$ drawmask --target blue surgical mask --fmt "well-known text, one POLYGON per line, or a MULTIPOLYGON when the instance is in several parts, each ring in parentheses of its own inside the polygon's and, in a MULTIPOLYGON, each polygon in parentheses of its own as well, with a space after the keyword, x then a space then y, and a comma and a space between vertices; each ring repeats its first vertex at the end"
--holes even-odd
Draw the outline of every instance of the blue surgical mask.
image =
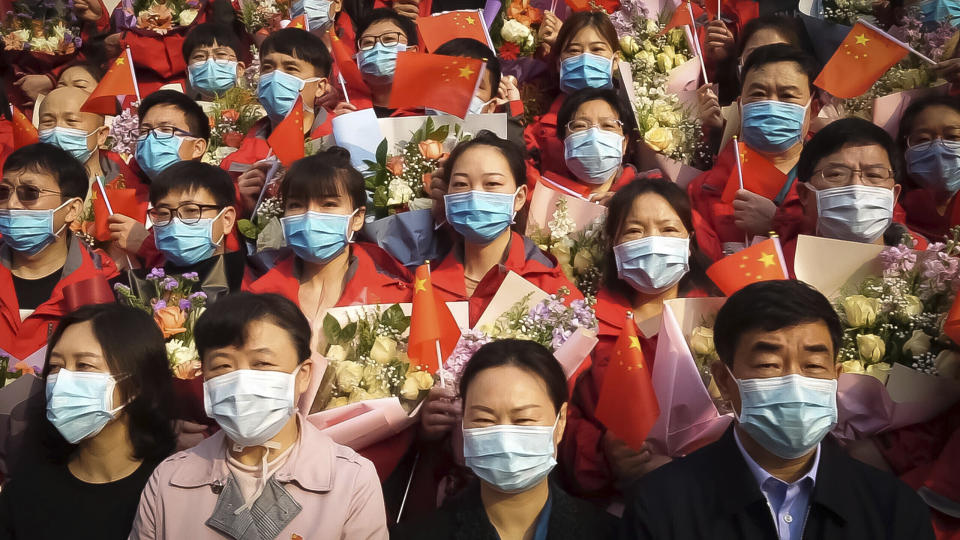
POLYGON ((960 190, 960 141, 937 139, 928 143, 921 143, 908 148, 905 154, 908 172, 913 179, 923 187, 938 193, 945 193, 951 196, 960 190))
POLYGON ((211 257, 216 250, 219 243, 212 240, 212 230, 213 224, 225 211, 221 210, 216 217, 200 219, 197 223, 186 224, 176 217, 166 224, 154 226, 155 244, 167 260, 177 266, 190 266, 211 257))
POLYGON ((236 86, 238 62, 209 58, 205 61, 188 65, 188 75, 190 86, 208 95, 219 95, 236 86))
POLYGON ((320 79, 314 78, 304 80, 279 70, 275 70, 271 72, 261 76, 258 87, 258 99, 272 122, 277 123, 287 116, 292 109, 306 84, 320 79))
POLYGON ((58 231, 53 230, 54 214, 73 200, 72 199, 53 209, 41 210, 26 210, 22 209, 0 210, 0 234, 3 242, 15 251, 31 256, 37 254, 52 243, 65 228, 66 224, 58 231))
POLYGON ((203 383, 205 412, 224 430, 231 441, 242 447, 262 446, 278 434, 295 412, 295 396, 297 368, 293 373, 263 370, 237 370, 208 379, 203 383))
POLYGON ((282 225, 286 244, 291 247, 297 256, 306 261, 317 264, 325 264, 343 252, 350 239, 350 234, 349 230, 351 219, 356 213, 348 214, 334 214, 309 211, 302 214, 284 217, 280 220, 282 225))
POLYGON ((817 226, 817 235, 828 238, 865 243, 871 243, 881 237, 892 221, 895 201, 893 190, 881 187, 853 185, 816 190, 807 182, 806 187, 816 193, 818 217, 817 226))
POLYGON ((372 84, 383 85, 390 83, 393 79, 396 63, 397 53, 406 50, 406 45, 401 43, 391 46, 386 46, 378 41, 372 49, 357 52, 357 61, 358 67, 364 79, 372 84))
POLYGON ((927 0, 917 4, 920 10, 923 22, 928 23, 939 23, 945 21, 956 27, 960 22, 960 3, 956 0, 927 0))
POLYGON ((55 145, 68 152, 81 163, 85 163, 93 153, 96 148, 88 148, 87 140, 91 134, 98 132, 99 128, 87 133, 80 129, 76 129, 63 127, 55 127, 57 128, 43 130, 39 132, 39 142, 55 145))
POLYGON ((330 15, 330 10, 332 3, 330 0, 304 0, 303 5, 304 11, 306 15, 307 27, 309 31, 319 30, 324 28, 332 22, 330 15))
POLYGON ((444 195, 446 218, 455 231, 462 235, 466 241, 475 244, 487 244, 494 240, 511 225, 514 215, 514 204, 517 193, 499 193, 473 190, 465 192, 444 195))
POLYGON ((116 418, 116 414, 122 407, 113 407, 113 395, 116 382, 113 376, 108 373, 75 372, 62 368, 57 372, 48 376, 46 383, 46 417, 60 433, 68 443, 73 444, 96 435, 112 420, 116 418))
POLYGON ((466 465, 481 479, 501 491, 507 493, 517 493, 525 491, 539 484, 557 464, 555 457, 554 436, 556 425, 556 420, 553 426, 519 425, 496 425, 488 427, 463 429, 463 451, 466 465))
POLYGON ((807 107, 800 105, 772 100, 763 100, 742 105, 742 119, 741 136, 745 143, 754 149, 762 152, 771 153, 783 152, 800 142, 803 135, 803 130, 807 107))
POLYGON ((620 166, 623 158, 623 135, 593 127, 586 130, 569 134, 564 141, 564 152, 565 162, 569 170, 579 179, 585 183, 599 185, 605 183, 620 166))
POLYGON ((617 244, 613 249, 619 277, 639 292, 646 294, 658 294, 677 284, 689 270, 689 239, 659 236, 650 236, 617 244))
POLYGON ((561 61, 560 80, 560 87, 563 92, 570 93, 587 88, 612 88, 612 59, 607 58, 589 53, 584 53, 561 61))
POLYGON ((136 161, 151 180, 166 168, 180 161, 180 148, 187 137, 176 135, 160 138, 153 131, 138 139, 136 150, 136 161))
MULTIPOLYGON (((494 100, 485 101, 486 102, 475 96, 471 100, 467 113, 468 114, 482 114, 483 108, 494 100)), ((450 114, 439 110, 428 107, 424 108, 426 115, 450 114)))
POLYGON ((837 380, 806 377, 798 374, 777 377, 753 379, 735 379, 738 386, 741 400, 741 410, 738 416, 740 427, 765 449, 784 459, 795 459, 807 454, 816 447, 837 422, 837 407, 836 402, 837 380))

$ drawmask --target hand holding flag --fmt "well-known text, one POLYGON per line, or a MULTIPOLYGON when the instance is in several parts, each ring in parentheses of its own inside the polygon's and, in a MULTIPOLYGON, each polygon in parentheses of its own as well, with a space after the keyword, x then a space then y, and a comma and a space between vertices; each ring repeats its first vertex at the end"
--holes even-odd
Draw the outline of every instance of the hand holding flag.
POLYGON ((721 198, 722 202, 732 204, 736 196, 738 189, 745 189, 773 201, 786 184, 787 176, 761 155, 745 144, 740 144, 737 137, 734 137, 730 145, 735 156, 736 165, 731 171, 721 198))

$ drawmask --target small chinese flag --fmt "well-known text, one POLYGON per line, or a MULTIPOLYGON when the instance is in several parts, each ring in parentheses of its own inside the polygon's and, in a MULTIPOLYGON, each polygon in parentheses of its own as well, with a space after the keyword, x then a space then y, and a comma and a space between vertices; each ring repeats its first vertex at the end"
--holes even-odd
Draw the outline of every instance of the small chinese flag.
POLYGON ((660 414, 660 410, 652 381, 652 368, 646 361, 636 330, 632 314, 628 312, 623 329, 614 346, 603 382, 595 411, 595 415, 613 434, 635 450, 639 450, 660 414))
POLYGON ((294 28, 306 30, 307 28, 307 24, 305 14, 301 14, 290 21, 286 27, 287 28, 294 28))
POLYGON ((412 52, 401 52, 397 56, 395 73, 388 108, 415 108, 428 107, 463 118, 467 113, 472 98, 479 84, 485 68, 485 62, 478 59, 412 52))
POLYGON ((451 40, 459 38, 470 38, 489 45, 483 22, 479 10, 461 10, 417 18, 417 24, 420 41, 429 53, 434 51, 441 45, 451 40))
POLYGON ((351 94, 356 93, 361 95, 368 96, 370 92, 354 59, 353 55, 347 45, 337 36, 335 31, 332 28, 328 33, 331 45, 331 52, 339 72, 349 89, 351 94))
POLYGON ((675 28, 686 26, 690 26, 691 30, 695 32, 695 25, 694 21, 691 17, 691 9, 688 9, 688 2, 684 3, 680 3, 675 9, 668 23, 659 33, 659 35, 663 35, 675 28))
POLYGON ((13 146, 15 150, 28 145, 39 142, 38 130, 36 128, 23 112, 16 107, 11 105, 13 117, 13 146))
MULTIPOLYGON (((739 149, 739 164, 743 180, 743 189, 762 196, 773 201, 783 188, 787 181, 787 176, 761 155, 744 144, 730 142, 731 152, 735 152, 739 149)), ((727 183, 721 197, 722 202, 730 204, 734 201, 739 185, 738 169, 735 165, 731 170, 727 183)))
POLYGON ((435 374, 445 358, 451 355, 461 335, 460 329, 445 303, 435 294, 430 277, 428 264, 424 264, 418 267, 415 273, 414 290, 408 346, 408 356, 411 363, 435 374), (437 342, 443 357, 437 358, 437 342))
POLYGON ((762 281, 789 279, 778 238, 774 237, 723 258, 711 265, 706 272, 708 276, 720 289, 727 297, 750 284, 762 281))
POLYGON ((865 93, 877 80, 895 64, 905 57, 908 50, 896 40, 885 33, 861 22, 857 22, 821 71, 814 84, 839 98, 853 98, 865 93))
POLYGON ((956 343, 960 345, 960 294, 958 294, 946 319, 943 330, 946 335, 956 343))
POLYGON ((267 140, 274 153, 280 160, 284 167, 289 167, 295 161, 304 157, 304 142, 302 97, 298 97, 293 107, 286 117, 274 127, 267 140))
POLYGON ((113 64, 81 107, 81 111, 107 115, 114 115, 117 111, 117 104, 127 96, 137 94, 136 80, 133 72, 132 59, 129 48, 113 62, 113 64))
MULTIPOLYGON (((108 187, 102 191, 97 187, 93 200, 94 220, 94 236, 97 241, 105 242, 110 240, 110 235, 108 219, 111 214, 104 199, 104 194, 108 198, 110 208, 114 213, 140 220, 139 214, 139 204, 136 197, 136 189, 108 187)), ((99 186, 98 181, 93 184, 99 186)))

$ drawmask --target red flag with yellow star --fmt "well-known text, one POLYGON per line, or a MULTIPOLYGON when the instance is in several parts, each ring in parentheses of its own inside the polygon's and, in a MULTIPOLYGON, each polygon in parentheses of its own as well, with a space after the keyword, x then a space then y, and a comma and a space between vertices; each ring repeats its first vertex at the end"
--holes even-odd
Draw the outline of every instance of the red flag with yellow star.
POLYGON ((675 28, 680 28, 684 26, 690 26, 691 31, 695 31, 696 26, 693 18, 691 18, 692 6, 688 10, 687 3, 682 2, 676 6, 668 22, 658 34, 659 35, 663 35, 675 28))
POLYGON ((117 113, 117 106, 120 101, 127 96, 138 95, 137 86, 132 64, 132 60, 129 48, 118 57, 81 107, 81 111, 107 115, 113 115, 117 113))
POLYGON ((612 350, 595 411, 595 415, 613 435, 622 440, 634 450, 639 450, 660 414, 660 409, 652 381, 652 368, 646 361, 637 333, 632 314, 628 311, 623 329, 612 350))
POLYGON ((865 93, 891 67, 905 57, 908 51, 902 44, 882 31, 861 22, 857 22, 821 71, 814 84, 839 98, 853 98, 865 93))
MULTIPOLYGON (((343 80, 345 85, 349 88, 349 95, 345 97, 352 99, 355 96, 369 97, 370 92, 354 59, 353 55, 346 44, 338 37, 334 29, 332 28, 328 31, 331 47, 331 53, 339 73, 343 80)), ((332 81, 335 85, 337 81, 332 81)))
POLYGON ((762 281, 789 279, 778 238, 774 237, 756 244, 750 247, 723 258, 711 265, 706 272, 708 276, 720 289, 725 295, 729 296, 750 284, 762 281))
POLYGON ((13 149, 15 150, 28 145, 39 142, 38 130, 26 116, 26 115, 15 106, 11 106, 13 117, 13 149))
POLYGON ((434 51, 441 45, 451 40, 459 38, 471 38, 492 47, 487 36, 484 24, 479 10, 461 10, 417 18, 417 25, 420 41, 428 52, 434 51))
POLYGON ((305 15, 300 15, 291 20, 285 28, 295 28, 300 29, 307 30, 307 24, 305 15))
POLYGON ((787 175, 782 172, 768 160, 745 144, 730 142, 730 152, 734 152, 738 147, 740 155, 739 161, 740 173, 735 165, 732 169, 721 197, 722 202, 730 204, 734 201, 740 182, 740 176, 742 172, 743 189, 762 196, 773 201, 783 188, 787 181, 787 175))
POLYGON ((445 303, 434 292, 427 264, 418 267, 415 274, 410 330, 408 345, 408 356, 412 364, 422 368, 434 374, 443 361, 451 355, 461 335, 460 329, 445 303), (437 357, 437 342, 442 358, 437 357))
POLYGON ((299 96, 292 109, 282 121, 274 127, 267 140, 274 153, 280 160, 284 167, 289 168, 293 162, 304 157, 304 139, 302 98, 299 96))
POLYGON ((952 339, 955 343, 960 344, 960 294, 958 294, 955 300, 944 324, 943 331, 946 335, 952 339))
POLYGON ((485 62, 478 59, 412 52, 399 52, 397 58, 394 78, 388 107, 397 109, 428 107, 463 118, 467 113, 472 98, 479 84, 485 68, 485 62))

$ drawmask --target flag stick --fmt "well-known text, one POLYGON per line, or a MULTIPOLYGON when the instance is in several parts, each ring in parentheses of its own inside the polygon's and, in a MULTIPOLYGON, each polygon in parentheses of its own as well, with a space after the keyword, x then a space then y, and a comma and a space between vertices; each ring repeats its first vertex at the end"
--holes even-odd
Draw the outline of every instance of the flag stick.
POLYGON ((138 105, 141 100, 138 83, 134 66, 132 58, 132 54, 128 45, 126 48, 126 54, 131 75, 133 79, 136 97, 138 105))
POLYGON ((691 31, 692 40, 694 51, 698 58, 701 68, 702 75, 704 80, 704 84, 709 84, 706 68, 700 47, 697 33, 695 20, 694 20, 692 8, 689 0, 685 3, 690 17, 691 25, 688 25, 691 31))
POLYGON ((922 54, 908 44, 895 38, 886 32, 880 29, 861 18, 857 22, 884 36, 889 40, 893 42, 912 53, 924 61, 931 65, 936 65, 937 63, 928 57, 922 54))
POLYGON ((418 463, 420 454, 419 451, 415 455, 415 457, 407 483, 405 489, 404 494, 402 498, 401 505, 398 512, 396 524, 397 523, 398 525, 401 519, 402 515, 412 482, 416 467, 418 463))
MULTIPOLYGON (((442 353, 439 339, 435 341, 435 346, 437 358, 438 368, 437 372, 440 380, 440 384, 441 388, 446 388, 445 381, 441 372, 443 371, 443 357, 442 353)), ((425 260, 424 263, 426 266, 427 272, 429 277, 431 275, 430 264, 430 260, 425 260)), ((431 287, 432 285, 432 279, 431 281, 431 287)))
POLYGON ((550 12, 555 13, 556 11, 557 0, 552 0, 550 8, 550 12))
POLYGON ((341 85, 345 101, 349 104, 350 102, 344 78, 343 79, 342 73, 338 73, 338 77, 341 85))
MULTIPOLYGON (((103 183, 103 177, 97 174, 96 178, 96 182, 102 196, 104 203, 109 215, 112 216, 116 213, 112 210, 112 206, 106 193, 104 184, 103 183)), ((124 255, 129 268, 132 269, 133 265, 128 253, 124 249, 124 255)))
MULTIPOLYGON (((735 156, 735 160, 738 176, 739 189, 744 189, 744 185, 742 172, 742 168, 740 156, 738 137, 734 135, 733 140, 734 150, 735 156)), ((749 246, 749 233, 745 233, 745 248, 749 246)))
POLYGON ((721 13, 722 5, 721 7, 722 0, 717 0, 717 20, 721 20, 721 13))

